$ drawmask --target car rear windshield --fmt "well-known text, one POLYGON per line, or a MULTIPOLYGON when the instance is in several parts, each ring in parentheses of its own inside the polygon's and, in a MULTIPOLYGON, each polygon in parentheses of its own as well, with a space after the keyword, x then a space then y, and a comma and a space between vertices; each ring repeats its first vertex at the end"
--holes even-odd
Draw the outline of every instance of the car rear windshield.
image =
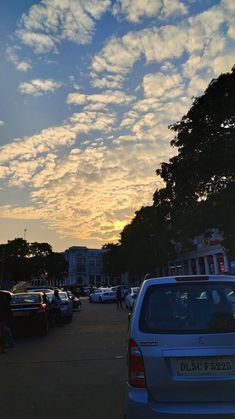
POLYGON ((140 315, 139 326, 141 331, 148 333, 202 333, 235 332, 235 283, 231 282, 209 282, 205 283, 176 283, 160 285, 153 285, 148 287, 144 299, 140 315))
POLYGON ((41 302, 41 295, 39 294, 27 294, 23 295, 16 295, 12 296, 11 300, 11 304, 13 305, 18 304, 33 303, 37 303, 41 302))
POLYGON ((68 296, 66 292, 59 292, 59 298, 64 301, 64 300, 68 300, 68 296))

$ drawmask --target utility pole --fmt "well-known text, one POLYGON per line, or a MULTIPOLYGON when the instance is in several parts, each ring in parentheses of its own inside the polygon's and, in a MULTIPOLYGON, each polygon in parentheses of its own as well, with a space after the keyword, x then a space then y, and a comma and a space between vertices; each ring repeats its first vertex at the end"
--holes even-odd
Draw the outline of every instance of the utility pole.
POLYGON ((25 227, 24 232, 24 240, 26 240, 26 235, 27 229, 25 227))

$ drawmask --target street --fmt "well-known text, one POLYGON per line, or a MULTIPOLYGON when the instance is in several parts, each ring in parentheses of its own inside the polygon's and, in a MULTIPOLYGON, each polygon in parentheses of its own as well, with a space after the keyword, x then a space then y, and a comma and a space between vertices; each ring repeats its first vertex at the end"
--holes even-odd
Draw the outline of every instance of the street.
POLYGON ((126 340, 128 311, 124 308, 118 310, 115 304, 90 304, 87 298, 82 298, 82 311, 75 312, 73 321, 51 329, 47 337, 25 336, 16 337, 16 347, 10 350, 5 354, 0 354, 0 393, 1 419, 95 419, 123 419, 124 405, 124 386, 126 375, 126 340))

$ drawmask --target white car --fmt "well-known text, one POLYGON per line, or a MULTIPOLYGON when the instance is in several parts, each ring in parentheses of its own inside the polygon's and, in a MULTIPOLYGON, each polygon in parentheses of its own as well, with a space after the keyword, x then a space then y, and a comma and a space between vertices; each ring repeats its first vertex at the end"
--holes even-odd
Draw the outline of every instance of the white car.
POLYGON ((235 276, 217 275, 200 275, 196 276, 184 276, 153 278, 144 281, 138 294, 130 322, 128 352, 128 380, 126 386, 126 398, 125 419, 202 419, 206 418, 215 419, 224 419, 235 418, 235 398, 234 394, 235 384, 235 308, 231 301, 235 291, 235 276))
POLYGON ((91 294, 90 293, 89 300, 91 302, 97 302, 101 303, 108 302, 112 302, 116 300, 116 296, 115 292, 114 292, 108 288, 100 288, 96 290, 91 294))
POLYGON ((116 293, 117 289, 119 288, 121 289, 122 299, 126 299, 125 298, 129 291, 130 287, 127 285, 119 284, 121 285, 118 285, 111 287, 111 290, 116 293))
POLYGON ((130 293, 128 293, 127 297, 126 295, 125 302, 126 308, 131 309, 132 309, 138 293, 140 288, 141 287, 131 287, 130 289, 130 293))

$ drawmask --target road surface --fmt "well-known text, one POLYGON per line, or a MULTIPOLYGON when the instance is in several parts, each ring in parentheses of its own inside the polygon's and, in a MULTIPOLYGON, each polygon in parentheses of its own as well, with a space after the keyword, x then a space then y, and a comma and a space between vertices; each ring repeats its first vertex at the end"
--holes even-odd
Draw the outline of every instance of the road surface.
POLYGON ((66 324, 51 329, 47 337, 21 336, 16 338, 16 347, 9 350, 7 354, 0 354, 0 419, 123 419, 124 405, 124 386, 126 375, 126 348, 127 312, 125 308, 118 310, 115 304, 90 304, 86 298, 82 300, 83 306, 81 311, 74 314, 74 321, 70 324, 66 324))

